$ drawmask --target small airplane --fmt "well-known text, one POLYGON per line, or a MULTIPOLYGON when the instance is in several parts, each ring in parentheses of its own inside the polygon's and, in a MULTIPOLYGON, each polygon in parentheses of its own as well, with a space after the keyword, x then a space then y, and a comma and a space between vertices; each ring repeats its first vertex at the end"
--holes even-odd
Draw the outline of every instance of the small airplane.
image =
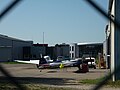
POLYGON ((43 56, 45 57, 38 59, 40 60, 31 60, 27 61, 19 60, 14 60, 17 62, 27 63, 31 64, 35 64, 36 65, 38 69, 42 69, 53 68, 60 68, 60 64, 61 65, 64 67, 70 67, 77 66, 80 62, 77 61, 79 60, 64 60, 60 61, 62 60, 57 60, 55 61, 51 60, 49 56, 43 56))

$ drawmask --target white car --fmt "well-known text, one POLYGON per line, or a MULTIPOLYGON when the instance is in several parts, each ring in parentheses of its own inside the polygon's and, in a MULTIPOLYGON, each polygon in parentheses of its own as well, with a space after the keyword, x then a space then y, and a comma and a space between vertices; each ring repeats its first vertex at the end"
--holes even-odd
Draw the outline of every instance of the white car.
POLYGON ((93 68, 96 69, 96 61, 94 57, 88 57, 84 59, 88 62, 88 66, 93 68))

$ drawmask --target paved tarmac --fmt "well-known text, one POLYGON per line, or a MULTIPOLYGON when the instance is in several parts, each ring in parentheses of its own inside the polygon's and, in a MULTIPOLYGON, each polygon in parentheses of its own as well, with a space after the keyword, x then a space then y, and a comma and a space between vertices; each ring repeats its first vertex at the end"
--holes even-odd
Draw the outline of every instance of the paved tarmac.
POLYGON ((48 78, 46 77, 51 78, 66 78, 81 79, 93 79, 102 77, 106 75, 109 71, 110 70, 104 69, 89 69, 89 72, 85 73, 73 73, 79 69, 76 67, 72 67, 60 69, 59 68, 57 69, 44 69, 40 72, 39 68, 38 70, 36 66, 37 65, 27 64, 2 64, 5 68, 6 69, 14 76, 17 77, 41 77, 42 79, 42 77, 46 78, 44 77, 48 78))
MULTIPOLYGON (((40 72, 39 68, 38 70, 36 66, 37 65, 27 64, 2 64, 2 65, 12 76, 16 78, 16 80, 20 80, 21 82, 26 84, 29 83, 45 85, 56 87, 56 86, 59 87, 68 87, 72 88, 81 89, 81 88, 86 90, 90 90, 94 85, 86 85, 88 86, 79 83, 80 80, 87 79, 94 79, 103 77, 109 73, 109 70, 107 69, 89 69, 89 72, 85 73, 76 73, 74 72, 78 70, 78 68, 76 67, 72 67, 60 69, 44 69, 40 72)), ((101 90, 107 90, 107 89, 111 90, 107 87, 104 89, 101 90)), ((2 72, 1 74, 0 72, 0 76, 3 76, 2 72)), ((118 88, 114 89, 117 90, 117 89, 118 88)), ((112 90, 114 90, 113 88, 112 90)))

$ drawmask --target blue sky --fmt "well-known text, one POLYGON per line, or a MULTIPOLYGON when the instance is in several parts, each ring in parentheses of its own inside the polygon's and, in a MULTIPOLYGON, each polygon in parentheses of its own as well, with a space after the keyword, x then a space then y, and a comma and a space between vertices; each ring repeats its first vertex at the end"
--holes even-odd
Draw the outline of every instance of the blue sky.
MULTIPOLYGON (((43 31, 44 33, 44 42, 50 44, 48 45, 53 45, 63 43, 70 43, 89 42, 103 42, 105 39, 105 27, 107 23, 107 20, 106 20, 100 15, 91 7, 83 0, 23 0, 23 2, 22 2, 7 15, 0 23, 0 34, 6 35, 17 38, 25 40, 33 40, 35 44, 36 43, 43 43, 43 31)), ((93 0, 95 1, 100 5, 107 11, 108 7, 108 1, 110 0, 93 0)), ((4 7, 8 5, 11 0, 0 0, 0 13, 4 7)))

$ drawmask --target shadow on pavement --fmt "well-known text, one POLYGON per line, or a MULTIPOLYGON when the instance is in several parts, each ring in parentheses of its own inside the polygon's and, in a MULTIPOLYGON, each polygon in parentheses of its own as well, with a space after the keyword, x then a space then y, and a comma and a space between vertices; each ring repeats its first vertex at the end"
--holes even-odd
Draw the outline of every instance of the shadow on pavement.
MULTIPOLYGON (((78 85, 78 83, 75 83, 77 82, 73 79, 59 78, 47 78, 33 77, 15 77, 13 78, 21 84, 40 84, 53 85, 78 85)), ((11 82, 7 80, 6 77, 0 77, 0 83, 9 83, 11 82)))

